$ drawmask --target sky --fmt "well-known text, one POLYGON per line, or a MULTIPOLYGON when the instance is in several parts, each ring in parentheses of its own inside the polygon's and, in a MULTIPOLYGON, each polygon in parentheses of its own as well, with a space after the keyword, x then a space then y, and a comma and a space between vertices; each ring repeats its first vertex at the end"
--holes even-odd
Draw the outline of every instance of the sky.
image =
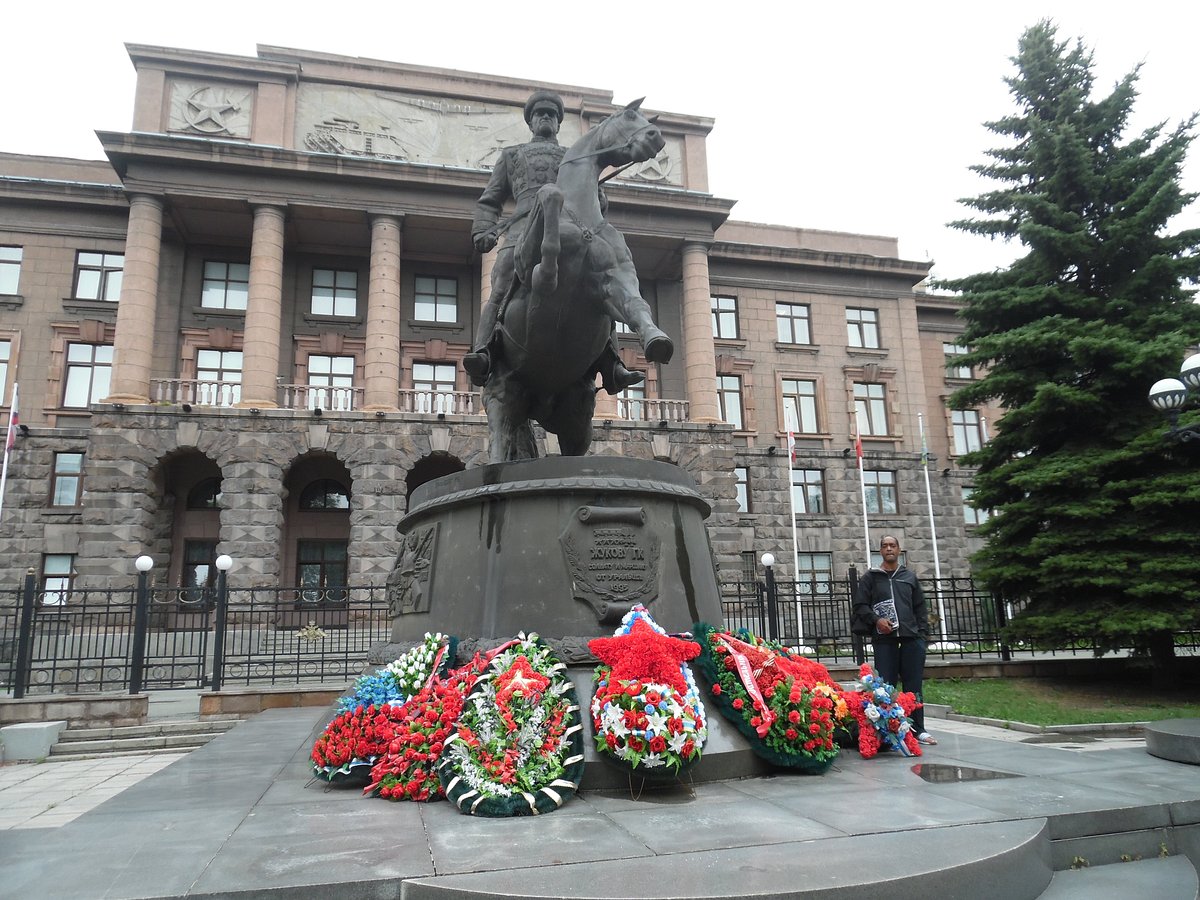
MULTIPOLYGON (((982 125, 1014 110, 1006 83, 1021 32, 1044 17, 1057 22, 1060 39, 1081 39, 1095 53, 1096 97, 1107 93, 1118 79, 1141 63, 1140 95, 1132 122, 1136 131, 1159 122, 1176 123, 1200 110, 1200 81, 1195 66, 1200 4, 1146 0, 1136 3, 1007 0, 1003 3, 861 1, 855 4, 695 0, 687 4, 544 4, 541 17, 519 4, 459 0, 449 3, 362 0, 356 3, 202 0, 198 3, 61 1, 22 3, 5 13, 5 49, 0 55, 0 84, 5 85, 0 151, 91 159, 104 158, 94 131, 130 129, 135 79, 126 42, 253 56, 262 44, 485 73, 610 91, 621 104, 645 95, 644 108, 710 117, 716 121, 707 142, 710 191, 737 202, 732 215, 739 220, 897 237, 902 259, 934 261, 934 277, 948 278, 1008 265, 1020 249, 949 229, 946 223, 971 214, 957 200, 980 194, 992 185, 968 170, 1002 141, 982 125)), ((1200 144, 1190 154, 1184 173, 1185 189, 1200 192, 1200 144)), ((1200 227, 1200 203, 1179 216, 1173 227, 1200 227)))

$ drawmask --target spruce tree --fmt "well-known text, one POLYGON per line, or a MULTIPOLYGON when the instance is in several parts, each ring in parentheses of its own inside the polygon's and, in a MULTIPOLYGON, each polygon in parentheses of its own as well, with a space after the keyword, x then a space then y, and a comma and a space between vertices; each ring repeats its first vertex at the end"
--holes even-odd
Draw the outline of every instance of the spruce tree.
POLYGON ((1136 94, 1137 69, 1120 80, 1109 95, 1093 100, 1093 56, 1080 42, 1059 42, 1054 24, 1044 20, 1022 34, 1009 83, 1017 111, 986 126, 1006 142, 973 170, 997 183, 995 189, 962 202, 983 216, 951 224, 978 235, 1019 241, 1026 253, 1009 267, 942 283, 963 295, 968 356, 955 358, 987 373, 951 397, 952 407, 963 410, 994 399, 1006 409, 987 445, 963 461, 977 467, 972 502, 994 514, 980 529, 986 543, 974 560, 974 574, 1023 609, 1010 626, 1010 636, 1059 647, 1065 639, 1096 642, 1100 650, 1130 646, 1150 654, 1161 677, 1173 656, 1174 632, 1200 626, 1200 448, 1163 440, 1164 420, 1146 401, 1150 384, 1177 371, 1187 348, 1200 342, 1200 311, 1188 287, 1200 274, 1200 229, 1170 233, 1169 221, 1195 198, 1181 189, 1180 174, 1193 134, 1195 115, 1170 130, 1164 123, 1126 138, 1136 94))

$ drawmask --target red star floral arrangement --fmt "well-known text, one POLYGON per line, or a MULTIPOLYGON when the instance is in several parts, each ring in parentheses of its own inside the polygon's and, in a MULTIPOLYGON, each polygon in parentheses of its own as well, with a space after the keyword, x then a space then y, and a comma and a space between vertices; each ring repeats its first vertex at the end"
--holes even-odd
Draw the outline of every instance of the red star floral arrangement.
POLYGON ((674 778, 700 759, 707 732, 704 708, 687 661, 701 652, 698 643, 669 636, 642 605, 635 606, 624 618, 612 637, 590 641, 588 647, 601 662, 594 674, 594 693, 590 707, 596 753, 642 777, 651 779, 674 778))
POLYGON ((536 815, 555 810, 575 794, 583 773, 584 761, 579 703, 565 667, 536 634, 522 635, 490 653, 486 670, 478 676, 466 698, 454 732, 446 739, 436 770, 445 794, 465 814, 488 817, 536 815))
POLYGON ((921 756, 922 752, 910 719, 912 714, 921 704, 913 693, 899 691, 892 685, 883 681, 875 674, 870 665, 865 664, 860 667, 859 681, 855 691, 846 694, 849 709, 858 725, 858 746, 862 758, 872 758, 881 750, 895 750, 906 756, 921 756))
POLYGON ((339 711, 317 739, 310 754, 314 775, 337 786, 360 786, 372 781, 371 771, 374 764, 391 743, 396 724, 402 720, 400 709, 419 686, 428 683, 438 672, 444 672, 454 656, 457 640, 444 635, 427 633, 423 641, 383 669, 356 679, 353 694, 338 700, 339 711))
POLYGON ((833 730, 848 717, 848 709, 835 680, 824 666, 742 629, 735 634, 699 622, 693 630, 702 648, 695 665, 709 686, 709 698, 748 740, 755 753, 773 764, 815 774, 826 772, 838 753, 833 730))

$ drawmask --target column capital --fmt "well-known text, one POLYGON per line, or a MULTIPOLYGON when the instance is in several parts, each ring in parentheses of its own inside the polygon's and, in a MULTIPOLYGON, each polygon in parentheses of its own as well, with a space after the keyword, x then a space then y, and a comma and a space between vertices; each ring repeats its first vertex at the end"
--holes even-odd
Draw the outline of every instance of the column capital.
POLYGON ((366 215, 369 223, 373 224, 377 221, 391 221, 399 226, 403 224, 406 215, 402 212, 390 209, 374 208, 367 208, 366 215))

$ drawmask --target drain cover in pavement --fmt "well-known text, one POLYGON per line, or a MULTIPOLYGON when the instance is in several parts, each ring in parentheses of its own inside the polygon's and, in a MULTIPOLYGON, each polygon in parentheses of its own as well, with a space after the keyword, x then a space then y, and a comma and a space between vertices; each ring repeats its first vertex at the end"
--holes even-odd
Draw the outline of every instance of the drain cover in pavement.
POLYGON ((912 771, 927 782, 938 783, 966 782, 1010 778, 1023 776, 1017 774, 985 769, 934 763, 921 763, 912 766, 912 771))

